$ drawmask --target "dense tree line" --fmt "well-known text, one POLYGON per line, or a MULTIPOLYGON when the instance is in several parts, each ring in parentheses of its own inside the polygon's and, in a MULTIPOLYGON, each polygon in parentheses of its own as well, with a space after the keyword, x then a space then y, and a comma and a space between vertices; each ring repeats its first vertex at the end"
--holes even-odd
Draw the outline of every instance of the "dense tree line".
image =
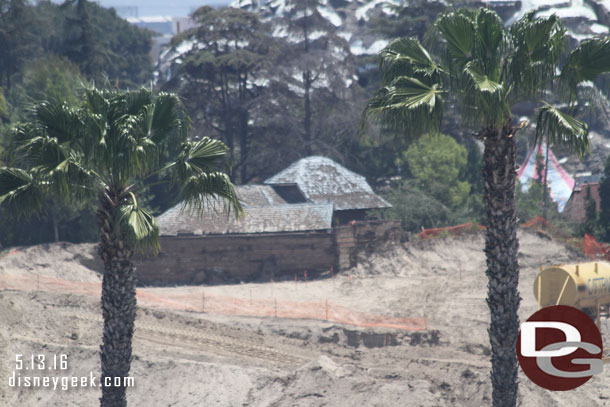
MULTIPOLYGON (((53 99, 62 99, 69 103, 76 103, 85 83, 93 82, 123 89, 150 82, 153 67, 150 59, 151 33, 132 25, 117 16, 114 10, 101 7, 96 3, 84 0, 69 0, 59 4, 48 1, 31 2, 24 0, 0 0, 0 166, 9 164, 19 156, 19 139, 11 129, 17 122, 33 120, 30 106, 39 101, 53 99), (14 152, 7 156, 9 150, 14 152)), ((0 245, 33 244, 61 239, 73 241, 91 240, 96 238, 95 223, 91 210, 86 206, 48 200, 47 209, 36 218, 26 221, 19 221, 0 208, 0 245)))
MULTIPOLYGON (((405 137, 403 132, 387 126, 361 126, 361 115, 366 103, 384 79, 377 55, 357 56, 352 54, 348 43, 335 26, 320 14, 320 0, 292 1, 288 12, 279 17, 265 18, 241 9, 201 7, 192 14, 197 26, 174 37, 155 86, 159 90, 178 92, 191 115, 194 139, 209 136, 222 140, 230 150, 233 162, 232 180, 238 183, 260 182, 300 158, 312 154, 327 156, 364 175, 396 208, 371 215, 401 219, 407 231, 471 221, 484 222, 481 141, 472 141, 471 133, 460 124, 459 109, 448 99, 441 130, 445 135, 434 149, 405 137), (424 155, 439 159, 426 161, 427 168, 417 159, 424 155), (440 174, 451 174, 452 182, 446 182, 440 174), (460 156, 450 160, 445 159, 448 153, 460 156)), ((59 4, 46 1, 0 0, 0 160, 10 160, 3 152, 16 142, 8 131, 15 122, 31 119, 27 107, 34 102, 55 97, 78 102, 81 83, 93 82, 109 87, 128 88, 151 81, 153 68, 150 62, 151 33, 133 26, 117 16, 115 11, 85 0, 69 0, 59 4)), ((35 243, 57 239, 79 240, 96 238, 90 208, 58 205, 24 229, 14 219, 0 214, 0 227, 7 231, 0 240, 3 245, 35 243)), ((415 1, 373 19, 361 28, 380 38, 414 37, 423 41, 436 18, 446 8, 442 3, 415 1)), ((544 192, 537 185, 524 192, 517 192, 517 212, 521 220, 541 214, 544 192)), ((175 192, 164 186, 155 186, 143 194, 143 201, 157 214, 173 204, 175 192)), ((549 218, 562 224, 556 205, 549 205, 549 218)), ((525 130, 517 135, 521 143, 530 145, 525 130)))

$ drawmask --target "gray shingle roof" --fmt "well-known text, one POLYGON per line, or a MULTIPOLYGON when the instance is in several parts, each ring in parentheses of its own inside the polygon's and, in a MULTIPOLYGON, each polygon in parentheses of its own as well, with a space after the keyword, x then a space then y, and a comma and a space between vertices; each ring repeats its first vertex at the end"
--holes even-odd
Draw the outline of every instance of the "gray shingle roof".
POLYGON ((157 218, 161 235, 197 234, 236 234, 282 232, 292 232, 330 229, 332 225, 333 204, 318 204, 306 203, 304 204, 288 204, 261 206, 256 207, 244 206, 245 216, 237 221, 232 213, 228 216, 221 206, 215 210, 208 210, 200 217, 179 205, 172 208, 157 218))
POLYGON ((278 195, 272 187, 267 185, 242 185, 240 186, 235 186, 236 193, 241 201, 243 206, 252 207, 256 207, 285 204, 287 203, 282 197, 278 195))
POLYGON ((308 200, 315 203, 333 203, 336 210, 383 208, 392 207, 389 203, 374 193, 364 177, 347 169, 330 159, 319 156, 311 156, 297 161, 287 168, 264 182, 265 184, 277 186, 297 184, 308 200))

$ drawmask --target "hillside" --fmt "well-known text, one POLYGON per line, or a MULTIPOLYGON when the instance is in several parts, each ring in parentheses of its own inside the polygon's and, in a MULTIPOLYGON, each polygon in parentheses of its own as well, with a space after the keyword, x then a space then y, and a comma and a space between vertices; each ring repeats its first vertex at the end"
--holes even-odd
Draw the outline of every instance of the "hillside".
MULTIPOLYGON (((166 405, 181 406, 353 406, 488 406, 492 389, 488 380, 489 354, 486 329, 489 316, 485 300, 487 280, 484 276, 483 235, 477 235, 389 245, 373 253, 361 254, 360 265, 333 278, 315 281, 203 287, 170 287, 139 290, 140 304, 147 298, 186 298, 192 293, 253 300, 274 298, 277 302, 328 300, 351 309, 379 315, 425 317, 428 321, 427 331, 412 332, 386 328, 363 328, 324 321, 242 316, 172 310, 161 304, 149 302, 138 312, 132 369, 137 385, 128 391, 130 406, 166 405)), ((98 295, 75 295, 65 291, 49 292, 24 283, 22 290, 0 290, 0 322, 4 328, 0 340, 5 362, 1 366, 2 377, 13 373, 15 353, 68 353, 70 374, 83 375, 98 371, 98 347, 101 334, 101 319, 98 295)), ((79 279, 81 285, 98 280, 90 262, 94 246, 63 245, 23 248, 0 259, 0 287, 14 274, 29 275, 32 281, 46 277, 79 279)), ((539 265, 574 261, 578 258, 562 244, 520 231, 522 319, 537 309, 531 288, 539 265)), ((574 391, 551 393, 537 387, 521 376, 522 406, 603 406, 608 402, 610 378, 606 372, 574 391)), ((99 389, 73 389, 66 391, 8 388, 4 379, 0 388, 0 404, 12 406, 80 406, 96 404, 99 389)), ((610 333, 602 320, 606 340, 610 333)), ((50 376, 62 376, 61 372, 51 372, 50 376)))

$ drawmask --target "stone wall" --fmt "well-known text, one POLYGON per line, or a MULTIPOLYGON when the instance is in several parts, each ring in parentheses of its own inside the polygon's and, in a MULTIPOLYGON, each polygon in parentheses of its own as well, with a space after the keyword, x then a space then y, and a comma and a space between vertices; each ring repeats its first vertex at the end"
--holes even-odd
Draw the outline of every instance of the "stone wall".
POLYGON ((334 270, 344 269, 354 265, 355 253, 358 249, 381 239, 387 239, 391 233, 399 228, 399 222, 368 221, 334 228, 327 231, 232 235, 207 235, 161 236, 161 253, 155 257, 141 258, 136 261, 138 281, 143 285, 200 284, 213 284, 254 280, 268 281, 294 278, 295 273, 302 279, 305 271, 312 277, 334 270))

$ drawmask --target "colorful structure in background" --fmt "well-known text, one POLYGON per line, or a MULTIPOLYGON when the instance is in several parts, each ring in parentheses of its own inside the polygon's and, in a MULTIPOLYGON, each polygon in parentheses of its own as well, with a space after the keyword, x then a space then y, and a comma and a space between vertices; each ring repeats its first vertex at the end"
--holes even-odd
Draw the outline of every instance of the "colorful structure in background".
POLYGON ((558 204, 558 209, 561 213, 566 205, 572 193, 575 183, 574 179, 562 168, 552 151, 547 147, 545 142, 540 142, 535 148, 531 150, 523 164, 518 171, 518 178, 524 191, 528 190, 532 181, 537 182, 545 182, 539 179, 540 173, 544 178, 544 165, 548 162, 547 183, 550 193, 551 199, 558 204), (548 153, 548 161, 547 159, 547 151, 548 153))

